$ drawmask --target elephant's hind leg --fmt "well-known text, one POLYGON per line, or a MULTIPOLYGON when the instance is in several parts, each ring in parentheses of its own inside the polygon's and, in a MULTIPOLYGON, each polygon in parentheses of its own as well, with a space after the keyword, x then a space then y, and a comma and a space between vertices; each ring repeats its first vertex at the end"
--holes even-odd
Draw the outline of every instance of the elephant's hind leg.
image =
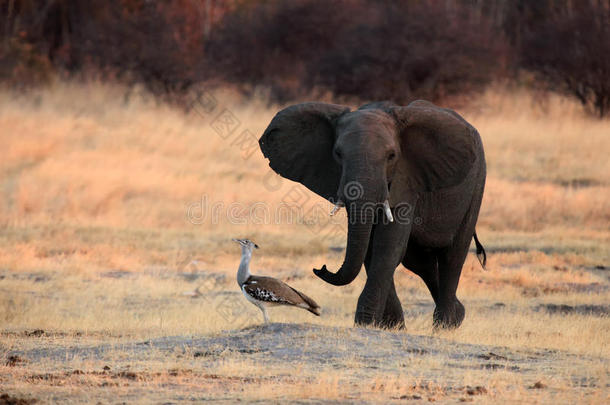
POLYGON ((463 320, 465 315, 465 311, 464 307, 457 297, 456 293, 463 265, 466 258, 472 237, 474 226, 467 226, 473 230, 466 230, 458 234, 458 236, 451 247, 443 250, 438 256, 439 282, 439 295, 433 317, 435 328, 455 328, 459 327, 463 320))
POLYGON ((446 328, 459 327, 464 317, 465 311, 463 306, 456 296, 456 292, 460 274, 469 246, 464 247, 464 242, 459 243, 445 249, 427 249, 414 243, 410 243, 403 261, 404 266, 422 278, 429 290, 436 305, 433 316, 434 326, 446 328))
POLYGON ((403 266, 419 276, 424 282, 428 288, 436 305, 439 295, 439 278, 437 254, 435 250, 426 248, 419 245, 414 242, 409 242, 405 256, 402 261, 403 266))

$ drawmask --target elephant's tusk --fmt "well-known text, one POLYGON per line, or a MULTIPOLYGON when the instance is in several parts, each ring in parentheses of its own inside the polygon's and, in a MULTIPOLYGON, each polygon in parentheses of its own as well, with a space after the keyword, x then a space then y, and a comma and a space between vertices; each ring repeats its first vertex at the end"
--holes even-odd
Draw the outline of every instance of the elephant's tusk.
POLYGON ((383 204, 385 213, 387 218, 390 221, 388 222, 393 222, 394 220, 390 207, 388 200, 386 199, 383 204))
POLYGON ((330 216, 334 216, 335 214, 344 204, 339 200, 335 205, 331 211, 330 214, 330 216))

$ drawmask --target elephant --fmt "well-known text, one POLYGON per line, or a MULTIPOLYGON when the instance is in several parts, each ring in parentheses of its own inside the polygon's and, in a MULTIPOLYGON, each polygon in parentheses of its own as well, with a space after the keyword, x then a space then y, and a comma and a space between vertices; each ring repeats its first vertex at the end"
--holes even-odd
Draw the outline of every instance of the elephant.
POLYGON ((458 328, 464 319, 465 310, 456 293, 462 268, 474 236, 477 257, 484 269, 487 255, 475 232, 485 184, 486 165, 482 141, 477 130, 453 110, 439 107, 428 101, 418 100, 403 107, 387 101, 366 104, 353 111, 347 106, 318 102, 308 102, 290 106, 278 112, 259 139, 259 145, 271 168, 283 177, 301 183, 315 193, 340 207, 346 207, 348 222, 347 241, 344 262, 335 274, 324 267, 312 270, 322 280, 336 286, 346 286, 356 278, 364 264, 368 278, 358 300, 354 324, 393 328, 404 328, 404 314, 394 285, 394 273, 400 263, 424 280, 434 301, 433 324, 435 328, 458 328))

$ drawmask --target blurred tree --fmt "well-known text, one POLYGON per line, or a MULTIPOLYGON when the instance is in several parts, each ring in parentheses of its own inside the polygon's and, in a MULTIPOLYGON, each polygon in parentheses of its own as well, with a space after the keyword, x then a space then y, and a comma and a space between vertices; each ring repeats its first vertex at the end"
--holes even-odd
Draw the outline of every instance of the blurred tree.
POLYGON ((558 12, 530 29, 525 35, 522 43, 521 62, 522 66, 537 73, 552 89, 562 91, 577 98, 584 106, 592 108, 601 118, 610 113, 610 6, 608 1, 582 1, 558 12))
POLYGON ((261 87, 267 89, 273 100, 284 102, 320 92, 330 92, 339 97, 370 100, 389 99, 403 103, 415 98, 438 100, 454 95, 467 94, 510 72, 515 78, 522 69, 536 72, 552 90, 568 92, 602 116, 608 113, 609 44, 608 19, 610 0, 432 0, 425 2, 417 0, 198 0, 153 1, 145 0, 0 0, 0 82, 21 86, 44 82, 55 74, 78 75, 84 72, 129 83, 144 83, 153 93, 165 95, 180 93, 196 83, 234 84, 248 92, 261 87))
POLYGON ((368 9, 363 19, 339 32, 332 51, 320 56, 319 60, 311 64, 308 77, 315 78, 314 84, 326 87, 338 95, 359 96, 370 100, 389 99, 402 103, 418 98, 441 100, 447 96, 468 93, 480 89, 503 73, 505 65, 505 50, 502 35, 491 27, 487 19, 472 14, 470 9, 458 6, 448 8, 446 2, 438 1, 423 2, 415 1, 369 3, 379 5, 374 14, 368 9))
POLYGON ((145 83, 154 93, 168 93, 187 88, 193 81, 202 81, 203 43, 211 33, 211 27, 221 18, 222 14, 235 6, 238 0, 177 0, 172 2, 137 0, 0 0, 0 77, 21 85, 40 76, 35 69, 41 66, 61 73, 72 74, 87 71, 110 78, 145 83))
POLYGON ((249 4, 225 16, 212 41, 207 42, 206 53, 224 80, 245 85, 248 90, 260 84, 270 88, 271 96, 278 101, 286 101, 317 89, 331 92, 335 95, 370 100, 389 99, 402 103, 415 98, 440 99, 448 95, 460 94, 480 88, 502 72, 505 62, 502 34, 494 31, 485 17, 472 15, 467 8, 453 2, 453 7, 447 7, 447 1, 381 1, 359 0, 329 3, 321 0, 296 0, 292 1, 277 1, 249 4))

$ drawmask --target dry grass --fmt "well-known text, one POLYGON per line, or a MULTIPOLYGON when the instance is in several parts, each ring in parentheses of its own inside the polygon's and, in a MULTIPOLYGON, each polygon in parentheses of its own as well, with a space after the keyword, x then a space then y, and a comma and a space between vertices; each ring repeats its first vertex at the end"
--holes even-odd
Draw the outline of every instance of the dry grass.
MULTIPOLYGON (((159 336, 208 334, 260 323, 260 313, 238 296, 234 278, 239 252, 229 238, 248 235, 263 247, 255 255, 254 267, 282 278, 316 298, 325 310, 319 319, 302 310, 271 309, 272 320, 349 327, 364 275, 346 288, 333 288, 312 277, 310 268, 326 263, 335 268, 343 257, 328 248, 345 244, 341 216, 327 227, 300 221, 268 221, 261 225, 258 202, 264 202, 272 219, 284 200, 301 196, 307 209, 319 203, 326 210, 331 205, 287 181, 272 177, 260 152, 241 149, 237 141, 245 129, 257 138, 277 110, 256 102, 242 102, 230 94, 216 94, 218 105, 213 112, 183 114, 136 92, 127 100, 122 88, 94 83, 64 84, 18 97, 7 92, 0 93, 0 143, 4 151, 0 163, 0 343, 3 353, 35 347, 40 340, 21 337, 24 330, 44 329, 49 334, 44 344, 115 342, 159 336), (231 135, 216 132, 214 118, 226 108, 241 124, 231 135), (194 224, 186 214, 204 200, 207 217, 194 224), (195 299, 182 294, 199 287, 202 294, 195 299), (228 218, 231 203, 241 204, 228 218)), ((477 233, 489 250, 489 271, 484 271, 469 257, 458 292, 468 311, 462 328, 439 335, 449 341, 505 346, 517 350, 551 349, 599 359, 588 372, 607 382, 610 326, 608 316, 585 314, 552 315, 537 307, 548 304, 605 305, 610 301, 607 270, 594 268, 610 263, 610 164, 606 156, 610 146, 610 123, 581 115, 577 106, 559 97, 538 98, 526 92, 495 89, 474 102, 463 113, 481 132, 488 160, 488 182, 477 233)), ((435 382, 417 380, 406 371, 400 376, 357 377, 353 372, 363 365, 347 356, 344 364, 348 371, 320 370, 268 370, 268 379, 249 383, 251 399, 295 400, 303 397, 376 400, 412 395, 440 399, 461 394, 448 393, 444 375, 435 382)), ((130 387, 113 384, 91 396, 92 400, 115 394, 147 403, 141 393, 181 391, 204 384, 209 398, 218 389, 229 397, 240 391, 240 382, 229 377, 251 377, 256 365, 229 356, 222 369, 212 370, 143 359, 140 368, 152 374, 130 387), (168 375, 171 368, 192 370, 178 375, 168 375)), ((64 376, 65 370, 91 370, 99 365, 69 363, 0 367, 0 382, 16 392, 31 391, 43 399, 59 393, 68 400, 84 400, 88 388, 117 378, 94 374, 64 376), (60 373, 50 379, 31 379, 31 373, 60 373)), ((500 401, 554 401, 566 393, 562 391, 529 390, 511 374, 460 371, 464 387, 482 380, 500 401)), ((395 278, 409 320, 408 333, 431 335, 431 299, 419 278, 403 270, 395 278)), ((601 388, 585 402, 604 402, 608 390, 601 388)), ((413 366, 444 369, 430 358, 413 366)), ((564 380, 543 374, 540 378, 564 380)))

